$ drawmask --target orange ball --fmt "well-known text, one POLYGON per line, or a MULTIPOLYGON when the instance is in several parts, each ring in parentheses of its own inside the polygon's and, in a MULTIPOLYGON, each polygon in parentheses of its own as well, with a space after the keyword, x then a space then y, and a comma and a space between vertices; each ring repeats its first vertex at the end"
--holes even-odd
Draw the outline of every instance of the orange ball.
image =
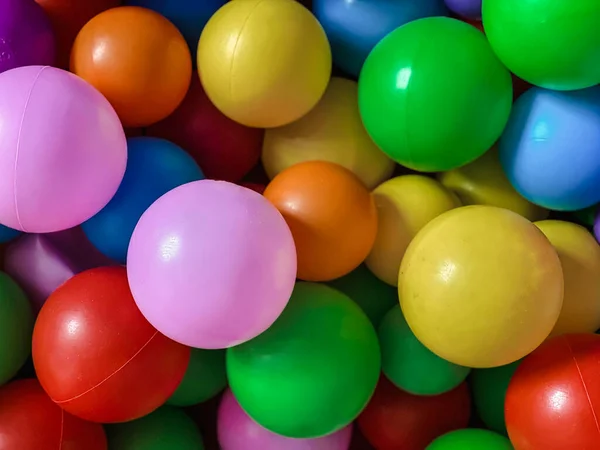
POLYGON ((374 201, 369 191, 353 173, 343 167, 333 163, 321 161, 310 161, 291 166, 277 175, 266 188, 264 195, 282 214, 291 230, 296 245, 298 260, 298 278, 308 281, 328 281, 346 275, 360 265, 369 253, 374 243, 377 231, 377 214, 374 201))
POLYGON ((111 103, 126 127, 140 127, 150 125, 163 119, 172 113, 184 99, 191 81, 192 71, 192 61, 190 52, 185 40, 176 27, 161 15, 148 9, 137 7, 119 7, 101 13, 87 23, 76 38, 71 55, 71 70, 97 88, 111 103))

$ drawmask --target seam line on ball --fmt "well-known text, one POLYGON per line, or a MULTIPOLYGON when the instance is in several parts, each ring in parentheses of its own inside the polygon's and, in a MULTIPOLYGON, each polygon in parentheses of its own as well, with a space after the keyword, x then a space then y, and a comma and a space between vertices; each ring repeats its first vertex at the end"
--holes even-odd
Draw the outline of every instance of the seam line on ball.
POLYGON ((63 445, 64 427, 64 420, 65 412, 61 407, 61 428, 60 435, 59 446, 58 450, 62 450, 63 445))
POLYGON ((16 217, 18 224, 22 231, 27 232, 21 221, 18 205, 17 184, 18 164, 19 160, 21 139, 23 126, 25 117, 32 95, 34 89, 43 71, 49 67, 44 65, 39 71, 33 81, 27 96, 19 126, 15 156, 15 160, 13 170, 13 197, 16 217))
POLYGON ((64 400, 53 400, 58 404, 66 403, 75 400, 84 396, 96 389, 122 370, 142 352, 151 342, 158 334, 160 332, 156 331, 141 348, 123 364, 112 373, 92 387, 81 393, 68 399, 64 400))

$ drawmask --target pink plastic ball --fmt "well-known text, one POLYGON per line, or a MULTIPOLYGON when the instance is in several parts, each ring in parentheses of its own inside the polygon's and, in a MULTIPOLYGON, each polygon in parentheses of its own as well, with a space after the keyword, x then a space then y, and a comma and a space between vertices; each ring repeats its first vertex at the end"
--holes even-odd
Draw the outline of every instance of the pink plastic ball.
POLYGON ((148 321, 163 334, 176 341, 192 347, 209 349, 228 348, 253 338, 267 329, 277 318, 286 306, 294 286, 296 274, 296 253, 293 239, 286 222, 274 206, 261 195, 249 189, 224 181, 202 180, 177 187, 161 197, 143 214, 134 231, 128 248, 127 267, 130 286, 137 305, 148 321))
POLYGON ((252 420, 242 409, 229 388, 223 395, 217 417, 219 443, 222 450, 344 450, 348 450, 352 436, 352 424, 330 435, 318 438, 308 439, 294 439, 275 434, 265 429, 252 420))
POLYGON ((10 70, 0 74, 0 184, 0 224, 26 232, 41 233, 59 231, 76 226, 88 219, 105 206, 115 193, 124 175, 127 157, 126 139, 118 117, 108 101, 88 83, 69 72, 46 66, 29 66, 10 70))

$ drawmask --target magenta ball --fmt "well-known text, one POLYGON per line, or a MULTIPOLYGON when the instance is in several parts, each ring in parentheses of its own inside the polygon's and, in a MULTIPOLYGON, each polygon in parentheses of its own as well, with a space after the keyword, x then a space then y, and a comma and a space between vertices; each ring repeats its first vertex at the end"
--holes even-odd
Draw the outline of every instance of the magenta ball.
POLYGON ((55 58, 55 38, 51 24, 43 9, 33 0, 0 0, 0 73, 18 67, 33 65, 53 65, 55 58))
POLYGON ((80 224, 101 210, 114 195, 124 175, 127 157, 126 138, 118 117, 111 105, 95 88, 77 76, 56 68, 37 66, 15 68, 0 74, 0 182, 0 224, 25 232, 42 233, 64 230, 80 224))
POLYGON ((203 180, 185 184, 168 192, 151 205, 141 217, 133 233, 128 249, 127 268, 130 285, 136 303, 147 320, 158 330, 173 340, 192 347, 208 349, 228 348, 251 339, 266 330, 284 310, 293 289, 296 275, 296 251, 291 233, 283 217, 263 196, 249 189, 224 181, 203 180))
POLYGON ((218 440, 222 450, 344 450, 348 450, 352 436, 352 424, 330 435, 318 438, 308 439, 294 439, 275 434, 265 429, 252 420, 242 409, 232 393, 228 388, 222 398, 218 413, 218 440))
POLYGON ((465 18, 470 19, 476 20, 481 19, 482 0, 445 0, 447 7, 452 11, 458 15, 465 18))

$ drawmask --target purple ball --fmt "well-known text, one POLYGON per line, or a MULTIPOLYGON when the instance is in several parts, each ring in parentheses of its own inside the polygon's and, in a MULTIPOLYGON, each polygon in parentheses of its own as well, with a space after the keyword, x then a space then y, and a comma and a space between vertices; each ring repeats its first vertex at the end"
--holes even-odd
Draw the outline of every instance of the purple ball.
POLYGON ((42 7, 33 0, 0 0, 0 73, 19 67, 33 65, 53 65, 55 61, 55 37, 51 24, 42 7))
POLYGON ((445 0, 446 6, 452 11, 460 16, 470 19, 481 19, 482 0, 445 0))
POLYGON ((306 439, 294 439, 275 434, 265 429, 252 420, 242 409, 229 388, 223 395, 218 413, 218 437, 221 450, 345 450, 349 450, 352 434, 352 424, 330 435, 318 438, 306 439))

